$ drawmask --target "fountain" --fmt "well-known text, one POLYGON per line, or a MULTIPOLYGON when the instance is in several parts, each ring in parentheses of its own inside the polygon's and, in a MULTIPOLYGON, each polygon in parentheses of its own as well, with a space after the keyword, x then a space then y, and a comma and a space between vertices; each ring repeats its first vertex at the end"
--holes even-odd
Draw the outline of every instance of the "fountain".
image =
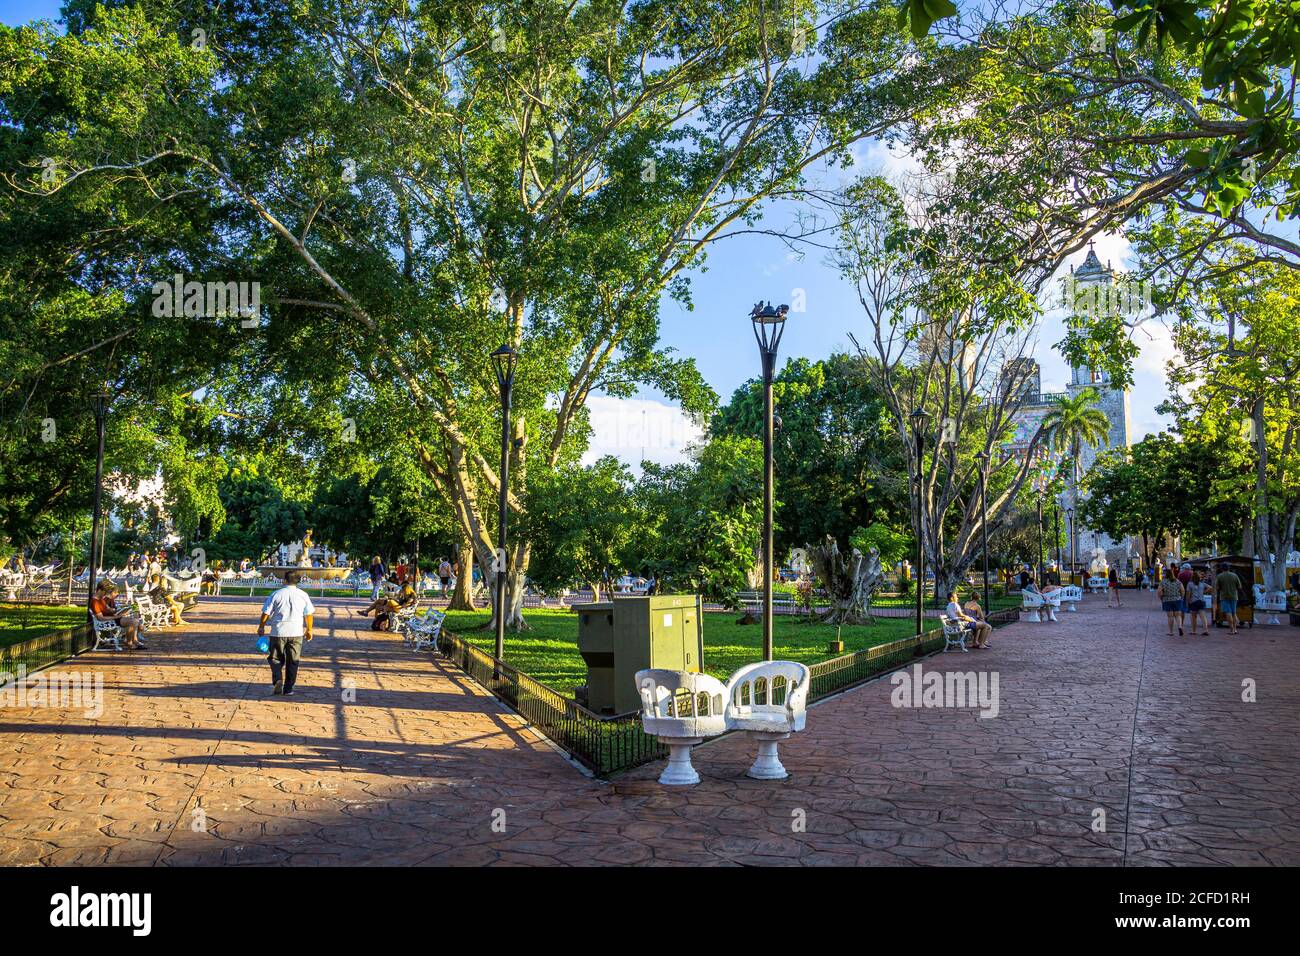
POLYGON ((321 582, 328 581, 341 581, 352 575, 352 569, 348 567, 313 567, 311 563, 312 533, 308 528, 302 542, 297 563, 276 565, 266 564, 258 565, 258 570, 263 576, 281 579, 290 571, 297 571, 302 579, 321 582))

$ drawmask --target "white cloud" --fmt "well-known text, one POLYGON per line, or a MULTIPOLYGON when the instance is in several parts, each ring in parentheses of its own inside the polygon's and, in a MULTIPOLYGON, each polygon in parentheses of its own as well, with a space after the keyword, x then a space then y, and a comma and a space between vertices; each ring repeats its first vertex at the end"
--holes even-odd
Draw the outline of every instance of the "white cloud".
POLYGON ((592 396, 587 402, 593 433, 589 447, 582 460, 583 464, 589 464, 606 455, 613 455, 638 472, 642 459, 664 465, 678 463, 687 460, 685 449, 702 438, 702 429, 693 423, 680 408, 650 399, 625 399, 606 396, 592 396))

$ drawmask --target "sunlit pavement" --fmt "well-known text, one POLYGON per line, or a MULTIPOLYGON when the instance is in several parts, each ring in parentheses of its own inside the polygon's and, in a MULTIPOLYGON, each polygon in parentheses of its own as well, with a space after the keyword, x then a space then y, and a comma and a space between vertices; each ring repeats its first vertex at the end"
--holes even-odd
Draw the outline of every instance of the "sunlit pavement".
POLYGON ((104 678, 104 713, 90 717, 79 708, 0 708, 0 864, 32 864, 804 864, 1294 865, 1300 863, 1300 751, 1300 628, 1258 626, 1239 635, 1169 639, 1153 595, 1128 593, 1124 609, 1109 609, 1098 595, 1056 624, 1017 623, 996 632, 991 650, 925 658, 923 669, 997 674, 997 716, 982 718, 979 707, 895 708, 889 679, 875 681, 811 708, 806 731, 781 745, 789 780, 763 783, 745 778, 754 744, 736 734, 695 749, 701 785, 680 790, 660 787, 658 762, 605 783, 585 776, 457 670, 405 649, 398 637, 369 632, 353 601, 318 601, 318 638, 308 645, 295 697, 271 696, 268 669, 254 645, 255 600, 205 601, 189 629, 155 635, 147 652, 88 654, 53 671, 104 678))

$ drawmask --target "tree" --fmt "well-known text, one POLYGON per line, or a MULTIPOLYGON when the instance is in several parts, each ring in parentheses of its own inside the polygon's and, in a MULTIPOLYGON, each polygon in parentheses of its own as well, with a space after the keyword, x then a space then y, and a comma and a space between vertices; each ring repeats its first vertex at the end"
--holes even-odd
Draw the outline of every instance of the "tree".
MULTIPOLYGON (((886 413, 886 405, 856 356, 838 352, 825 360, 790 359, 774 380, 774 400, 780 424, 774 439, 774 473, 782 504, 774 515, 776 555, 829 535, 846 543, 855 529, 871 523, 902 524, 906 522, 902 451, 886 413)), ((762 434, 763 396, 761 382, 755 378, 740 386, 711 422, 711 434, 756 437, 762 434)))
POLYGON ((723 436, 711 440, 696 451, 693 462, 669 466, 648 463, 636 489, 637 507, 645 519, 636 548, 643 561, 636 570, 655 578, 660 590, 698 591, 731 607, 737 606, 736 592, 747 587, 748 574, 755 565, 762 524, 762 447, 758 440, 723 436))
MULTIPOLYGON (((25 115, 28 100, 48 101, 48 125, 68 134, 30 143, 10 168, 27 166, 11 184, 43 200, 92 194, 110 181, 123 184, 143 218, 166 219, 177 204, 199 203, 209 242, 186 236, 185 261, 217 272, 261 276, 269 287, 264 336, 271 347, 280 328, 311 328, 313 347, 306 351, 287 333, 277 354, 298 370, 342 360, 375 392, 390 390, 418 414, 410 439, 423 466, 451 500, 463 534, 485 565, 495 549, 492 511, 482 506, 500 487, 493 452, 495 389, 484 353, 503 340, 519 352, 509 506, 520 515, 531 469, 549 470, 576 460, 586 436, 585 402, 594 389, 621 396, 652 384, 698 413, 711 401, 693 366, 657 346, 657 309, 663 294, 689 303, 687 273, 721 237, 754 228, 768 200, 798 194, 809 169, 847 159, 853 143, 899 128, 945 92, 928 71, 933 41, 915 42, 899 29, 894 7, 724 2, 559 3, 323 4, 315 2, 222 6, 208 32, 222 41, 182 47, 193 21, 170 3, 148 1, 123 9, 72 3, 67 36, 31 31, 5 34, 21 65, 6 96, 6 115, 25 115), (67 85, 99 88, 97 101, 132 103, 133 110, 77 111, 61 97, 67 85), (52 155, 61 174, 53 183, 40 182, 41 160, 52 155), (801 37, 817 41, 817 57, 806 56, 801 37)), ((531 542, 513 535, 508 559, 510 625, 519 626, 531 542)))
POLYGON ((1126 449, 1114 449, 1100 456, 1082 484, 1087 494, 1078 511, 1079 520, 1115 539, 1130 536, 1141 538, 1148 567, 1160 560, 1159 549, 1170 535, 1182 536, 1184 549, 1199 548, 1209 551, 1213 544, 1228 542, 1241 533, 1243 515, 1251 506, 1251 474, 1234 465, 1228 448, 1200 437, 1178 439, 1172 434, 1152 435, 1126 449))
POLYGON ((630 471, 613 457, 603 457, 587 468, 573 466, 536 476, 528 491, 525 532, 535 546, 534 562, 530 567, 530 580, 544 590, 554 591, 580 583, 590 588, 597 602, 603 590, 611 589, 617 577, 635 561, 639 515, 634 501, 630 471))
POLYGON ((1044 415, 1041 425, 1046 443, 1058 452, 1068 453, 1070 469, 1069 478, 1070 506, 1078 510, 1079 501, 1078 494, 1081 475, 1082 453, 1084 446, 1100 447, 1109 443, 1109 419, 1095 404, 1099 396, 1095 389, 1086 388, 1076 394, 1058 397, 1053 408, 1044 415))
POLYGON ((884 580, 879 553, 873 549, 865 553, 855 549, 849 554, 840 553, 837 542, 828 534, 822 542, 808 546, 808 554, 816 578, 821 582, 831 605, 815 617, 819 622, 834 625, 871 623, 870 603, 875 591, 884 580))
POLYGON ((851 335, 863 370, 884 402, 892 433, 901 448, 913 516, 919 513, 924 523, 912 531, 921 541, 941 593, 955 586, 979 553, 984 512, 980 503, 978 453, 990 456, 988 519, 991 529, 1005 519, 1045 445, 1041 427, 1025 438, 1018 454, 1003 454, 1027 395, 1025 356, 1034 313, 1020 278, 993 265, 982 253, 992 239, 963 227, 965 208, 950 201, 949 184, 933 178, 913 198, 925 207, 911 215, 899 190, 877 177, 865 177, 844 192, 837 261, 846 278, 854 284, 868 324, 864 336, 851 335), (920 411, 927 417, 927 427, 918 435, 913 414, 920 411))
POLYGON ((1267 590, 1285 590, 1287 556, 1294 548, 1300 508, 1300 358, 1295 345, 1300 339, 1300 274, 1282 264, 1254 264, 1201 289, 1190 309, 1201 312, 1200 320, 1186 324, 1175 339, 1185 363, 1171 371, 1172 404, 1182 431, 1217 449, 1226 473, 1211 486, 1211 502, 1237 507, 1244 551, 1259 556, 1267 590), (1231 319, 1227 335, 1203 313, 1212 308, 1231 319), (1249 505, 1243 503, 1240 480, 1244 472, 1250 476, 1249 505))

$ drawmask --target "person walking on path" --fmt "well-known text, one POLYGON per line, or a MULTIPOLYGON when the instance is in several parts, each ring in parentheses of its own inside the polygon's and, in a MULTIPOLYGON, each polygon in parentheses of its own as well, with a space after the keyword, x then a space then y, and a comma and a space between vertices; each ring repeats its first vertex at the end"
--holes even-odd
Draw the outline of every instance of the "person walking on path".
POLYGON ((271 669, 274 694, 292 695, 295 684, 303 641, 312 641, 314 607, 308 595, 297 586, 301 575, 296 570, 285 573, 285 586, 271 594, 264 604, 257 633, 259 637, 264 636, 268 622, 271 628, 268 660, 271 669))
POLYGON ((1160 598, 1162 611, 1166 613, 1169 627, 1168 636, 1173 636, 1175 626, 1177 627, 1179 636, 1183 636, 1182 615, 1183 611, 1184 587, 1174 574, 1164 575, 1158 586, 1158 593, 1160 598))
POLYGON ((1122 606, 1119 595, 1119 578, 1116 568, 1112 566, 1108 570, 1108 596, 1107 607, 1112 606, 1111 602, 1114 601, 1114 607, 1118 608, 1122 606))
POLYGON ((1237 615, 1237 606, 1242 585, 1239 576, 1224 565, 1215 578, 1215 590, 1220 610, 1229 624, 1229 634, 1234 635, 1238 634, 1239 621, 1237 615))
POLYGON ((382 559, 379 555, 375 555, 372 560, 369 570, 369 576, 372 583, 372 587, 371 598, 372 602, 379 598, 386 572, 382 559))
POLYGON ((445 556, 440 561, 437 572, 441 583, 442 592, 442 596, 446 597, 451 584, 452 570, 452 565, 445 556))
POLYGON ((1208 630, 1210 613, 1207 609, 1206 598, 1210 590, 1210 584, 1204 580, 1200 571, 1194 571, 1192 580, 1186 587, 1186 598, 1191 617, 1190 630, 1193 636, 1197 635, 1198 621, 1201 621, 1202 636, 1209 636, 1208 630), (1206 617, 1201 620, 1202 613, 1206 617))

